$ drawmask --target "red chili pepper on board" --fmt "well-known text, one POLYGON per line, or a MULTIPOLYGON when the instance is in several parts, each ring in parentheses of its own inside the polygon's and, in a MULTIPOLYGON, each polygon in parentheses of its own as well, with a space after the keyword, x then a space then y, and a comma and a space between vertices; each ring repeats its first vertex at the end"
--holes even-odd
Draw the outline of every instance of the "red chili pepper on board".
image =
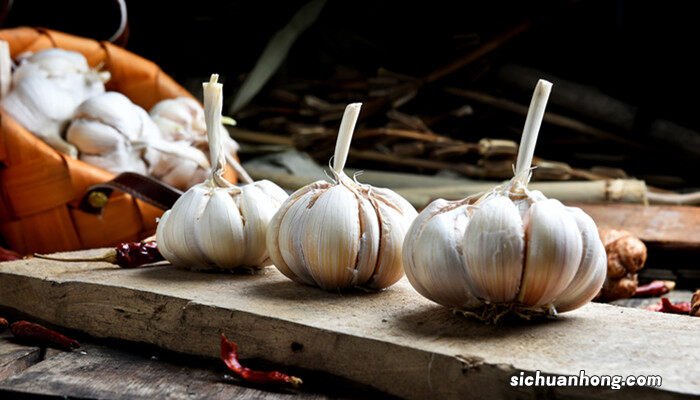
POLYGON ((258 384, 275 385, 289 384, 296 388, 302 384, 302 379, 276 371, 255 371, 241 365, 238 358, 238 348, 235 342, 229 341, 223 333, 221 335, 221 357, 228 369, 235 373, 238 377, 245 381, 258 384))
POLYGON ((648 297, 659 296, 665 294, 669 292, 675 288, 675 282, 669 281, 655 280, 648 284, 637 287, 633 297, 648 297))
POLYGON ((13 335, 17 339, 29 342, 36 345, 47 346, 54 346, 64 350, 71 350, 80 347, 80 342, 65 336, 57 332, 38 324, 25 321, 19 321, 12 324, 10 328, 13 335))
POLYGON ((87 258, 65 258, 39 254, 33 255, 38 258, 56 261, 73 262, 106 262, 117 265, 123 268, 135 268, 165 260, 158 250, 156 241, 148 241, 146 242, 127 242, 119 244, 116 248, 108 250, 105 254, 97 257, 87 258))
POLYGON ((141 242, 121 243, 116 249, 115 263, 123 268, 135 268, 147 264, 163 261, 165 260, 159 251, 155 241, 151 241, 147 242, 141 242))
POLYGON ((680 302, 673 304, 667 297, 663 297, 658 304, 653 305, 646 308, 647 310, 667 313, 678 314, 684 314, 688 315, 691 311, 691 306, 690 302, 680 302))
POLYGON ((17 260, 22 258, 20 254, 11 250, 0 247, 0 262, 5 261, 10 261, 17 260))

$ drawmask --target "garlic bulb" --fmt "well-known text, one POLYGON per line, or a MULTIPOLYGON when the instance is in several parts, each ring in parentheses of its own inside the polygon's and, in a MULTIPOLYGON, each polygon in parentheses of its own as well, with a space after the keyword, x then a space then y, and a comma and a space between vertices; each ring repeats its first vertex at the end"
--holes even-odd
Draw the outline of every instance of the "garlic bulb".
POLYGON ((361 184, 348 177, 343 171, 356 121, 362 104, 351 104, 346 108, 339 131, 332 169, 335 179, 333 183, 319 181, 299 189, 282 206, 271 223, 267 236, 267 244, 270 256, 275 265, 284 275, 298 282, 332 290, 360 286, 373 289, 385 288, 399 280, 403 275, 401 251, 405 233, 417 213, 409 203, 393 191, 361 184))
POLYGON ((123 94, 116 92, 109 92, 93 97, 80 105, 66 133, 66 139, 80 151, 80 159, 114 173, 129 171, 145 174, 147 170, 146 162, 142 158, 143 148, 142 143, 158 139, 160 135, 158 129, 145 112, 133 103, 123 94))
POLYGON ((528 190, 527 185, 531 175, 530 168, 538 133, 547 99, 551 90, 551 83, 541 80, 537 85, 526 121, 517 160, 514 178, 483 195, 471 205, 472 198, 450 202, 440 199, 427 206, 416 219, 410 228, 405 241, 403 254, 407 277, 417 291, 431 300, 486 320, 494 321, 511 312, 524 317, 535 315, 547 315, 573 310, 589 302, 600 290, 606 275, 606 255, 595 224, 591 218, 578 208, 568 207, 553 199, 547 199, 541 192, 528 190))
POLYGON ((176 98, 163 100, 154 105, 149 114, 158 127, 160 128, 165 138, 174 141, 187 141, 192 143, 197 142, 206 141, 206 125, 204 117, 204 110, 196 100, 186 97, 178 97, 176 98))
MULTIPOLYGON (((198 270, 215 269, 227 270, 240 267, 259 268, 270 264, 265 243, 265 235, 273 215, 288 196, 281 188, 268 181, 251 182, 241 187, 234 186, 223 177, 225 165, 224 133, 221 128, 222 85, 217 83, 218 75, 212 75, 210 82, 204 84, 204 98, 206 122, 210 148, 211 174, 204 182, 191 188, 177 200, 172 209, 165 212, 158 224, 156 235, 159 249, 165 258, 173 264, 198 270)), ((240 174, 242 180, 249 180, 246 174, 240 174)))
POLYGON ((63 139, 62 133, 77 107, 85 100, 104 92, 104 82, 109 79, 109 74, 90 69, 84 56, 80 53, 57 49, 49 49, 22 58, 12 77, 12 90, 0 101, 0 106, 11 116, 27 129, 56 149, 73 157, 77 157, 77 150, 63 139))

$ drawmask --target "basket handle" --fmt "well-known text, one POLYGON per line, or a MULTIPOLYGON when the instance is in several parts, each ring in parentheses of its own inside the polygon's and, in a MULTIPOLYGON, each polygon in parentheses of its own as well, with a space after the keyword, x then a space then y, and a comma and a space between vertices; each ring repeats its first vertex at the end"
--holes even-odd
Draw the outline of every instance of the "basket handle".
POLYGON ((100 214, 108 202, 109 197, 114 190, 117 190, 128 194, 158 208, 165 210, 170 209, 178 198, 182 195, 181 191, 152 178, 136 173, 126 172, 120 174, 110 181, 90 186, 81 200, 79 206, 82 211, 93 214, 100 214))

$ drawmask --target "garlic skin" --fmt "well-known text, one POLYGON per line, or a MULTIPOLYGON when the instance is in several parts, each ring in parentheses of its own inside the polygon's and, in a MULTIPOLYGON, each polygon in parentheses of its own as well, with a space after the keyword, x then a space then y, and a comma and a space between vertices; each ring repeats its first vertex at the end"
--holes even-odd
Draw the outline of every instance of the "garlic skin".
POLYGON ((204 84, 204 98, 206 122, 210 146, 211 173, 204 182, 194 186, 179 198, 172 208, 164 213, 158 224, 156 237, 161 254, 174 265, 197 270, 229 270, 243 267, 258 269, 270 264, 265 242, 265 236, 271 219, 280 206, 288 197, 285 191, 269 181, 252 182, 245 173, 240 177, 250 183, 241 187, 234 186, 223 178, 225 159, 224 135, 221 129, 222 85, 217 83, 218 75, 212 75, 211 81, 204 84))
POLYGON ((526 121, 514 178, 479 197, 450 202, 440 199, 427 206, 419 215, 409 229, 404 245, 403 254, 407 277, 416 290, 424 296, 438 303, 484 320, 493 322, 510 313, 526 318, 536 315, 553 315, 578 308, 589 302, 599 291, 606 276, 606 254, 593 220, 580 209, 565 206, 555 199, 548 199, 540 192, 527 190, 535 144, 551 86, 550 82, 540 81, 537 85, 526 121))
POLYGON ((339 131, 332 171, 335 178, 334 182, 319 181, 306 186, 293 193, 281 207, 271 222, 267 235, 267 246, 274 265, 287 277, 300 283, 318 286, 327 290, 337 290, 359 286, 371 289, 383 289, 398 281, 403 275, 402 248, 404 237, 417 212, 407 201, 393 191, 361 184, 347 176, 343 171, 356 121, 362 104, 356 103, 347 106, 339 131))
POLYGON ((109 78, 109 74, 90 69, 84 56, 80 53, 58 49, 48 49, 22 58, 12 76, 12 90, 0 101, 0 107, 27 129, 56 149, 72 157, 77 157, 77 150, 63 139, 62 134, 73 114, 80 104, 89 98, 105 92, 104 84, 109 78))

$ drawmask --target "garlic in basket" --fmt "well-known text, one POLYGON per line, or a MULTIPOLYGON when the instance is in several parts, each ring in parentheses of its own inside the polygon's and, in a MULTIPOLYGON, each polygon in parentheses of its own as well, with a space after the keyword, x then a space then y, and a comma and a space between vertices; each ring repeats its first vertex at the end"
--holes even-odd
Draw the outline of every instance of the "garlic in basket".
POLYGON ((287 277, 301 283, 319 286, 327 291, 357 286, 375 289, 385 288, 399 280, 403 275, 401 252, 405 232, 417 214, 415 210, 407 201, 391 190, 361 184, 348 177, 343 171, 356 121, 362 104, 349 104, 346 109, 339 130, 333 161, 332 172, 335 178, 334 182, 319 181, 299 189, 283 204, 271 223, 267 236, 267 244, 270 256, 276 267, 287 277))
POLYGON ((12 77, 12 89, 2 100, 0 104, 4 110, 24 127, 58 150, 73 157, 77 157, 77 150, 62 138, 62 133, 77 107, 86 99, 104 92, 104 82, 109 79, 109 73, 97 71, 89 67, 84 56, 80 53, 58 49, 49 49, 22 57, 12 77))
POLYGON ((535 315, 550 315, 575 309, 589 302, 600 290, 606 275, 606 254, 593 220, 580 209, 562 205, 559 201, 547 198, 540 192, 526 189, 531 173, 530 169, 538 133, 552 84, 541 80, 537 84, 527 117, 518 155, 514 178, 483 195, 470 205, 471 198, 450 202, 440 199, 427 206, 414 221, 406 237, 403 254, 407 277, 416 290, 424 296, 436 302, 488 321, 494 321, 511 312, 526 318, 535 315))
POLYGON ((116 92, 107 92, 87 100, 76 110, 75 117, 67 131, 66 139, 80 151, 80 159, 114 173, 129 171, 150 175, 170 185, 184 190, 203 180, 209 168, 207 157, 199 150, 184 142, 169 142, 162 139, 160 130, 141 107, 134 104, 123 94, 116 92))
MULTIPOLYGON (((191 188, 179 198, 172 208, 163 215, 157 227, 157 242, 162 255, 173 264, 198 270, 213 269, 227 270, 240 267, 259 268, 270 264, 265 244, 265 235, 273 215, 288 196, 281 188, 268 181, 251 182, 241 187, 234 186, 223 177, 225 165, 224 131, 221 127, 222 95, 222 85, 217 83, 218 75, 212 75, 210 82, 204 84, 204 99, 206 123, 209 141, 212 170, 206 181, 191 188)), ((244 180, 251 180, 239 170, 239 176, 244 180)))
MULTIPOLYGON (((166 99, 159 102, 151 109, 150 114, 151 118, 159 128, 165 140, 186 142, 195 147, 205 152, 208 152, 207 134, 203 108, 197 101, 188 97, 178 97, 171 99, 166 99)), ((233 139, 225 132, 223 139, 226 152, 227 161, 235 168, 237 164, 237 160, 230 160, 235 157, 239 147, 237 142, 233 139)), ((220 129, 225 129, 223 125, 220 129)), ((231 118, 230 121, 235 124, 231 118)))

